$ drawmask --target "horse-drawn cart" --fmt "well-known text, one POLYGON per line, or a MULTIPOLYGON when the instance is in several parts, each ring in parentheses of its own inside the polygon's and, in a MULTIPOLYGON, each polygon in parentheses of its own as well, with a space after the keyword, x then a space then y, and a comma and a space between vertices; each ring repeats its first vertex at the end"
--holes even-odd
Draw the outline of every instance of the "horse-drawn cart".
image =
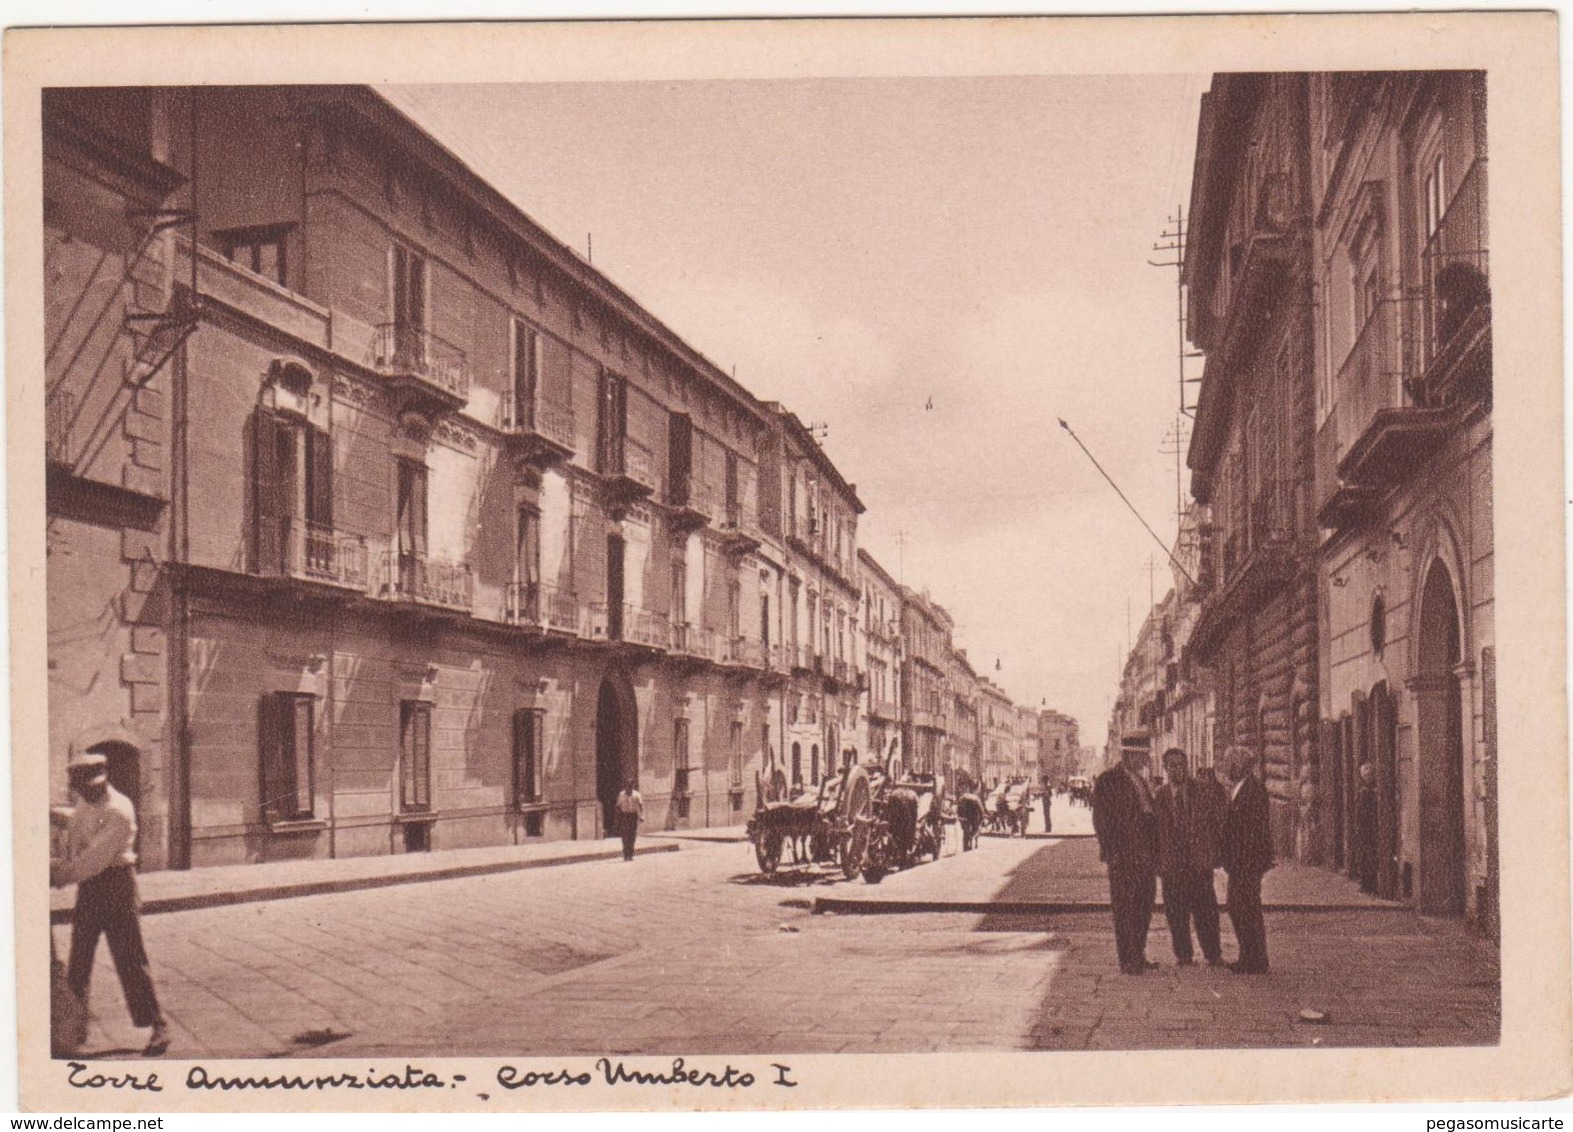
POLYGON ((817 793, 804 793, 793 799, 773 800, 761 782, 758 806, 747 827, 761 871, 772 874, 784 863, 800 868, 816 863, 834 863, 849 880, 860 874, 870 883, 877 883, 887 873, 919 862, 924 856, 939 858, 949 815, 943 788, 932 776, 915 776, 910 780, 896 780, 879 768, 856 764, 820 783, 817 793))

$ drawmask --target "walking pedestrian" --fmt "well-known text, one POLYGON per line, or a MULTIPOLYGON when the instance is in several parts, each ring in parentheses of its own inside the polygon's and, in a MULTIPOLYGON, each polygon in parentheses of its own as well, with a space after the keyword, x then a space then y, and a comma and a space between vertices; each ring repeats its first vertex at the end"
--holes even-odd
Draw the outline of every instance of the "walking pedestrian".
POLYGON ((634 860, 635 844, 643 811, 643 802, 634 780, 630 778, 625 781, 625 786, 617 798, 615 806, 618 818, 623 849, 623 859, 628 862, 634 860))
POLYGON ((1221 856, 1224 810, 1218 792, 1200 779, 1190 777, 1186 751, 1172 747, 1162 754, 1166 782, 1156 793, 1158 823, 1159 865, 1165 911, 1177 964, 1193 964, 1192 924, 1205 961, 1211 966, 1221 965, 1220 920, 1213 874, 1221 856))
POLYGON ((1117 951, 1121 972, 1137 976, 1158 967, 1146 958, 1145 949, 1156 896, 1157 840, 1154 798, 1145 777, 1150 761, 1150 741, 1143 735, 1122 740, 1120 764, 1097 777, 1092 794, 1093 821, 1101 858, 1107 866, 1117 951))
POLYGON ((1374 767, 1369 763, 1362 763, 1358 769, 1359 783, 1355 808, 1353 865, 1362 892, 1373 894, 1377 893, 1378 859, 1378 801, 1376 792, 1374 767))
POLYGON ((136 814, 131 800, 108 784, 106 757, 92 752, 76 755, 67 766, 70 784, 79 801, 67 818, 64 858, 50 862, 50 882, 53 887, 78 886, 67 971, 67 984, 85 1007, 99 936, 105 936, 135 1026, 152 1028, 144 1052, 149 1056, 163 1055, 170 1043, 170 1032, 154 989, 140 927, 135 868, 136 814))
POLYGON ((1226 904, 1239 946, 1239 956, 1229 969, 1237 974, 1252 975, 1266 974, 1269 969, 1266 933, 1262 908, 1261 887, 1263 877, 1273 864, 1268 792, 1251 770, 1255 760, 1251 751, 1242 747, 1230 747, 1224 754, 1224 774, 1232 784, 1223 837, 1223 863, 1228 876, 1226 904))

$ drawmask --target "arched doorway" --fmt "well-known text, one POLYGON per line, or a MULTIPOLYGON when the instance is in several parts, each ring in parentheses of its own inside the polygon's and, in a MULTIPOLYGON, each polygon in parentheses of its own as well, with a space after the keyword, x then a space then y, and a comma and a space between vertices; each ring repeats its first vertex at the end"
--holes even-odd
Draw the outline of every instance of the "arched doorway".
POLYGON ((638 745, 637 706, 631 683, 625 673, 615 671, 607 674, 601 683, 598 696, 596 742, 597 797, 602 807, 602 836, 613 836, 616 829, 615 810, 616 799, 625 782, 638 780, 638 745))
POLYGON ((1461 633, 1455 590, 1449 572, 1441 561, 1434 561, 1427 572, 1421 600, 1415 677, 1410 683, 1416 706, 1419 792, 1419 910, 1432 914, 1461 915, 1465 907, 1465 840, 1464 763, 1461 691, 1456 671, 1461 659, 1461 633))
POLYGON ((142 832, 142 810, 140 764, 140 753, 137 747, 128 742, 117 740, 111 740, 93 744, 86 752, 105 756, 107 764, 107 774, 110 786, 130 800, 138 817, 137 830, 133 848, 140 858, 140 847, 142 832))

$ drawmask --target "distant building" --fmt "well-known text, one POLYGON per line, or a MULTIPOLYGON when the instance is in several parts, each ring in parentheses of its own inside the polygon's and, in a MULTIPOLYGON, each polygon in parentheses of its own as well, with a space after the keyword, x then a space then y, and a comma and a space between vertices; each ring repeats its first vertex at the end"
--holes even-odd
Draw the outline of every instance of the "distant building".
POLYGON ((901 678, 904 652, 901 624, 902 596, 901 587, 867 551, 859 548, 858 563, 861 598, 859 620, 866 651, 866 678, 865 705, 869 754, 885 760, 894 752, 899 753, 902 722, 901 678))
POLYGON ((1060 784, 1078 771, 1080 756, 1079 729, 1076 719, 1052 709, 1044 709, 1037 713, 1037 768, 1039 777, 1060 784))
POLYGON ((948 613, 925 594, 904 586, 902 608, 902 636, 905 648, 901 694, 904 711, 903 744, 907 769, 936 774, 943 764, 948 724, 950 693, 947 668, 951 662, 953 624, 948 613))

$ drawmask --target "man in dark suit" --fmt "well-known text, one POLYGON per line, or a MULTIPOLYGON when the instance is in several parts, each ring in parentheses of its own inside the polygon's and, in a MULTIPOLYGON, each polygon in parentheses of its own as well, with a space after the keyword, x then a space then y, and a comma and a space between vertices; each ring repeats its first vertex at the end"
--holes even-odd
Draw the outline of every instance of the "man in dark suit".
POLYGON ((1194 920, 1196 938, 1208 965, 1221 964, 1220 925, 1213 875, 1221 856, 1224 812, 1216 790, 1189 775, 1187 752, 1172 747, 1163 754, 1166 783, 1156 793, 1156 806, 1160 872, 1166 914, 1176 960, 1181 966, 1194 963, 1191 926, 1194 920))
POLYGON ((1158 848, 1154 797, 1145 777, 1150 760, 1149 741, 1144 736, 1122 740, 1120 764, 1099 776, 1094 784, 1092 803, 1094 829, 1099 843, 1100 857, 1107 865, 1118 958, 1122 972, 1136 976, 1157 967, 1146 959, 1145 947, 1155 901, 1158 848))
POLYGON ((1359 787, 1356 798, 1354 829, 1354 851, 1353 856, 1354 874, 1359 880, 1361 891, 1371 894, 1377 893, 1378 857, 1378 801, 1375 785, 1374 769, 1370 763, 1363 763, 1359 768, 1359 787))
POLYGON ((1239 947, 1238 960, 1229 967, 1233 973, 1247 975, 1267 974, 1269 966, 1261 893, 1262 878, 1273 864, 1268 796, 1265 788, 1251 771, 1256 758, 1244 747, 1229 747, 1224 756, 1224 775, 1232 784, 1223 837, 1223 863, 1229 878, 1226 902, 1239 947))

